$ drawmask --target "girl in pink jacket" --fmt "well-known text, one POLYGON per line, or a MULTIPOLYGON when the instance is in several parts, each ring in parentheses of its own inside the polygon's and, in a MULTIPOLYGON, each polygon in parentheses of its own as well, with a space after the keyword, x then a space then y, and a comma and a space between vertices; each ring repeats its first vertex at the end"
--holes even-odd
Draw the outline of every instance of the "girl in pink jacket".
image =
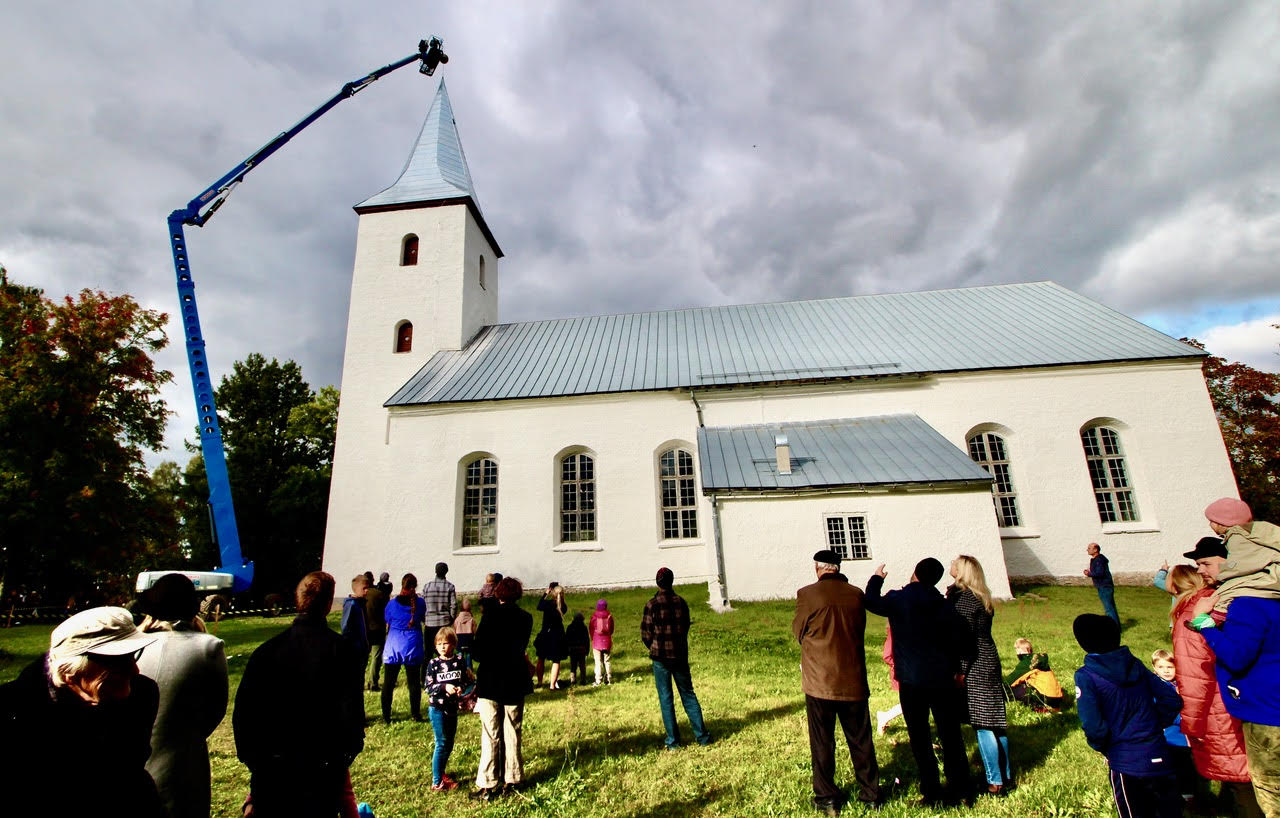
POLYGON ((589 628, 594 661, 595 686, 599 686, 602 682, 601 668, 603 664, 604 674, 604 684, 611 684, 611 662, 612 636, 614 629, 614 620, 612 615, 608 610, 606 600, 602 598, 597 601, 595 611, 592 615, 589 628))

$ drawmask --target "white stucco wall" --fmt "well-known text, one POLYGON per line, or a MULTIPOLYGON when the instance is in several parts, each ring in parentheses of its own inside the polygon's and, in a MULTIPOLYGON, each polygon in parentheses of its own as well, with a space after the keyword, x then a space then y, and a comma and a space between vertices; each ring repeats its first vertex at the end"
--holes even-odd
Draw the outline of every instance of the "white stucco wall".
MULTIPOLYGON (((917 561, 932 555, 946 566, 960 553, 976 557, 983 566, 990 589, 1000 599, 1011 595, 1000 542, 993 520, 990 492, 970 489, 949 491, 896 491, 889 493, 848 492, 806 497, 721 499, 721 521, 725 550, 727 592, 731 599, 744 600, 790 596, 799 588, 814 581, 812 554, 825 546, 825 517, 829 514, 865 514, 871 554, 868 560, 844 560, 842 570, 852 583, 862 588, 879 564, 886 564, 886 589, 897 588, 909 581, 917 561)), ((943 589, 951 580, 945 577, 938 587, 943 589)))
MULTIPOLYGON (((538 586, 553 579, 568 585, 649 584, 658 565, 669 565, 681 582, 711 577, 715 570, 709 502, 700 501, 700 539, 679 544, 660 541, 656 454, 675 440, 695 451, 697 412, 687 393, 639 393, 374 411, 373 422, 340 427, 324 566, 341 577, 367 570, 427 574, 438 559, 451 563, 453 580, 462 588, 477 588, 486 571, 500 570, 538 586), (556 457, 580 446, 596 457, 599 543, 588 549, 558 546, 556 457), (498 548, 460 550, 461 463, 482 452, 500 463, 498 548)), ((1083 551, 1090 539, 1101 542, 1116 573, 1150 571, 1165 558, 1173 559, 1205 533, 1201 510, 1210 500, 1236 491, 1198 369, 1194 364, 1155 364, 949 375, 897 382, 863 382, 835 387, 742 390, 698 395, 707 426, 916 412, 960 448, 971 431, 994 422, 1006 437, 1025 526, 997 533, 989 497, 976 493, 867 496, 889 523, 873 526, 872 548, 889 554, 895 575, 907 570, 922 554, 897 556, 891 538, 912 519, 927 520, 939 559, 970 549, 983 561, 997 586, 1000 574, 980 531, 984 515, 992 538, 1001 536, 1010 575, 1078 576, 1086 563, 1083 551), (1079 427, 1101 417, 1120 429, 1142 518, 1137 524, 1099 524, 1079 437, 1079 427)), ((748 568, 728 570, 730 597, 770 595, 738 555, 771 554, 783 531, 804 559, 822 546, 819 501, 736 504, 725 510, 725 554, 748 568)), ((790 596, 799 576, 778 579, 775 596, 790 596)))

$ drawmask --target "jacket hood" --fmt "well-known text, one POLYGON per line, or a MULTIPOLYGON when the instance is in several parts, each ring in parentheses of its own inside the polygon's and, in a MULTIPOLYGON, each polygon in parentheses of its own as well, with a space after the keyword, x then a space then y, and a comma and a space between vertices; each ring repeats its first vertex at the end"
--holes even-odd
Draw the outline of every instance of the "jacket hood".
POLYGON ((1086 654, 1084 663, 1085 667, 1118 686, 1131 686, 1142 682, 1147 671, 1144 665, 1135 658, 1125 645, 1117 649, 1106 653, 1096 654, 1086 654))

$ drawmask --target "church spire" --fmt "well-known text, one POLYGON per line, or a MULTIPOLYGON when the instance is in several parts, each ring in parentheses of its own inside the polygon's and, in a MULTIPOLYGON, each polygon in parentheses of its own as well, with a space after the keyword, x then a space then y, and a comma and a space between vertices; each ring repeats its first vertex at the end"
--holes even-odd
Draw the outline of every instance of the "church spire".
POLYGON ((445 83, 442 78, 413 149, 399 177, 394 184, 355 206, 356 213, 362 213, 451 204, 467 203, 499 258, 502 254, 483 219, 457 128, 445 83))

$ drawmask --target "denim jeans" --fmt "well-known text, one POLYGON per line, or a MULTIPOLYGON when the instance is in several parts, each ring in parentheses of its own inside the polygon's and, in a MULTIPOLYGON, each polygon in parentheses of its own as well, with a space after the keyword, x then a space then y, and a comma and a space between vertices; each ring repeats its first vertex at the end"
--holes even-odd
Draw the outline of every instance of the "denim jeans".
POLYGON ((457 710, 449 711, 433 706, 429 706, 429 714, 434 736, 434 752, 432 762, 432 785, 439 785, 442 780, 453 746, 457 725, 457 710))
POLYGON ((1114 586, 1097 586, 1096 590, 1101 601, 1105 616, 1112 618, 1117 624, 1121 624, 1115 604, 1114 597, 1114 586))
POLYGON ((993 730, 976 729, 978 747, 988 784, 1005 786, 1011 783, 1011 776, 1009 766, 1008 738, 1002 729, 998 734, 993 730))
POLYGON ((707 744, 711 742, 711 736, 705 727, 699 702, 694 691, 688 664, 665 663, 661 660, 652 659, 652 667, 666 736, 665 743, 667 747, 678 747, 680 742, 675 712, 672 685, 673 679, 696 741, 700 744, 707 744))

